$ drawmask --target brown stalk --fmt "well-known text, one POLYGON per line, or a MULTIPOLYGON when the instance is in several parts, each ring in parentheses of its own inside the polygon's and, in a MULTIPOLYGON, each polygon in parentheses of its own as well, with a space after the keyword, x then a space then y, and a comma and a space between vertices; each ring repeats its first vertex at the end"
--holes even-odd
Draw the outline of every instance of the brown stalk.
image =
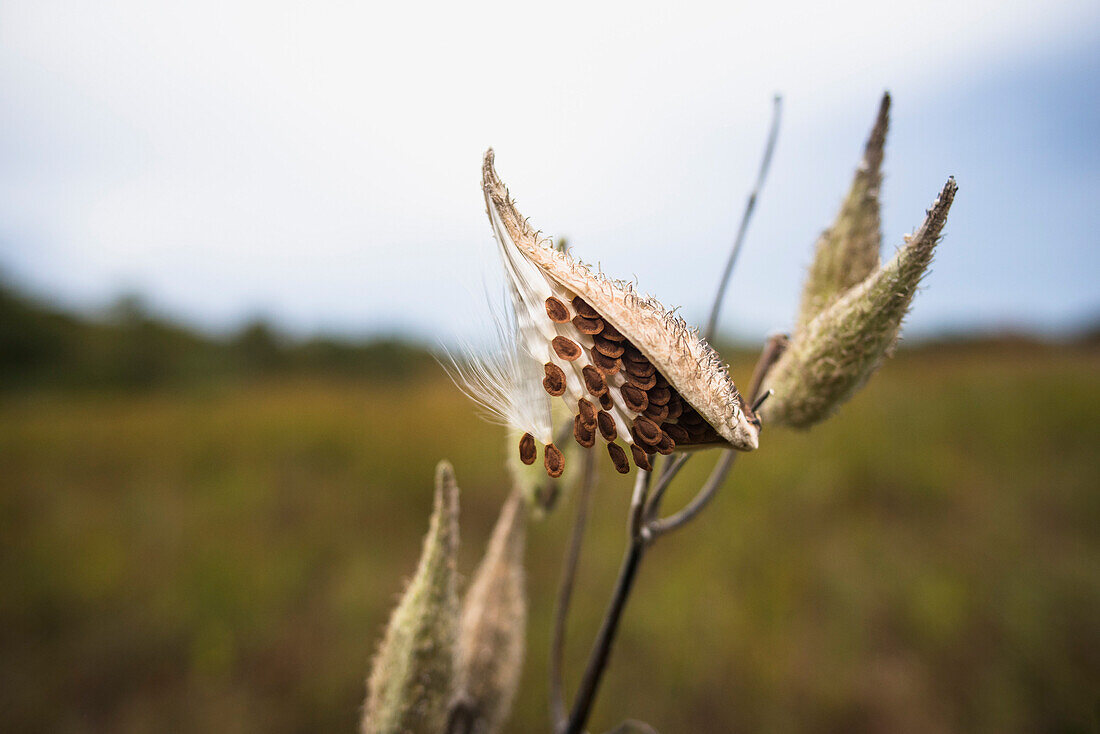
MULTIPOLYGON (((646 548, 659 535, 680 527, 696 516, 705 506, 724 481, 734 461, 734 451, 724 451, 708 481, 690 503, 677 514, 665 519, 657 518, 661 498, 674 477, 691 455, 682 454, 667 463, 651 496, 650 489, 652 473, 639 469, 631 504, 628 528, 628 543, 610 601, 589 657, 572 709, 564 727, 559 727, 556 718, 554 731, 560 734, 582 734, 606 668, 617 630, 646 548)), ((768 171, 778 133, 781 105, 781 98, 776 96, 772 123, 757 181, 748 199, 712 308, 705 333, 708 340, 713 336, 725 291, 742 245, 758 194, 768 171)), ((754 374, 753 397, 770 364, 759 364, 754 374)), ((564 617, 568 609, 559 608, 557 616, 564 617)), ((778 355, 770 356, 767 349, 763 356, 773 361, 778 355)))

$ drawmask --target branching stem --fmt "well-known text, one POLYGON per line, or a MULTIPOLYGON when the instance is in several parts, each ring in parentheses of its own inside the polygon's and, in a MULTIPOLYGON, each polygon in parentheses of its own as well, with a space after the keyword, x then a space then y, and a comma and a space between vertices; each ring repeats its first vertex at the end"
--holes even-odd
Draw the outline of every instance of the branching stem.
POLYGON ((639 566, 646 544, 639 536, 629 542, 609 606, 598 634, 575 701, 564 734, 581 734, 590 714, 601 679, 609 658, 612 646, 624 608, 635 580, 639 566))
MULTIPOLYGON (((691 454, 681 454, 666 463, 651 494, 651 473, 639 469, 632 498, 628 526, 628 544, 610 602, 595 641, 569 717, 564 727, 559 728, 555 718, 555 731, 561 734, 583 734, 599 685, 608 662, 617 630, 645 551, 655 538, 682 526, 699 514, 724 482, 735 460, 736 452, 728 450, 723 453, 707 482, 691 502, 677 513, 667 518, 658 518, 661 501, 670 483, 689 458, 691 454)), ((704 335, 707 340, 713 338, 726 288, 739 254, 756 201, 768 171, 778 134, 782 98, 777 96, 774 102, 772 122, 757 180, 748 200, 718 288, 704 335)), ((755 373, 762 379, 770 364, 759 364, 755 373)), ((766 358, 773 360, 767 349, 760 362, 766 358)), ((760 387, 754 379, 753 391, 760 387)))
POLYGON ((673 515, 666 518, 654 518, 647 524, 647 534, 651 542, 658 537, 678 528, 687 523, 702 511, 725 481, 737 457, 737 452, 732 450, 724 450, 707 481, 693 499, 682 509, 673 515))

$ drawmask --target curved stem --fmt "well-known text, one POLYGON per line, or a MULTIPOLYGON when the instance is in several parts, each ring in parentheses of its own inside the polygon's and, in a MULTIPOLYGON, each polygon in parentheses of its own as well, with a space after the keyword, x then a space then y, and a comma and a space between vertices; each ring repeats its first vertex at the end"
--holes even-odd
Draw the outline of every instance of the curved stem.
POLYGON ((654 539, 680 527, 688 522, 702 511, 725 481, 737 457, 737 452, 732 450, 726 450, 717 463, 706 483, 687 506, 670 517, 651 520, 647 526, 647 532, 650 538, 654 539))
POLYGON ((645 515, 647 522, 657 517, 664 494, 679 471, 693 454, 680 453, 666 463, 646 507, 645 515))
POLYGON ((748 225, 755 208, 756 201, 767 175, 778 136, 782 104, 782 99, 778 94, 773 101, 773 115, 764 154, 755 184, 748 198, 731 251, 727 260, 704 332, 704 338, 709 341, 713 338, 726 289, 734 268, 745 237, 748 225))
POLYGON ((784 334, 772 334, 768 338, 755 366, 748 393, 753 403, 760 398, 765 380, 770 370, 786 350, 789 342, 788 336, 784 334))

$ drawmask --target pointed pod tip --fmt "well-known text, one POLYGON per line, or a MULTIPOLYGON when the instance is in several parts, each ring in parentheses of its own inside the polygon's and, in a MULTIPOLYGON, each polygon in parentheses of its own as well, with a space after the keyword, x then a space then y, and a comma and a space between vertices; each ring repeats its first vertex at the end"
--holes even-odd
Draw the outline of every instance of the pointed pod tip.
POLYGON ((451 464, 441 460, 436 466, 434 506, 417 569, 390 618, 384 638, 375 657, 367 684, 367 695, 360 730, 363 734, 381 734, 385 732, 423 732, 444 730, 449 706, 455 691, 454 659, 460 609, 456 589, 456 563, 458 548, 458 489, 451 464))
POLYGON ((483 185, 487 188, 492 184, 499 183, 499 179, 494 169, 495 155, 493 148, 491 147, 486 150, 483 157, 482 180, 483 185))
POLYGON ((454 483, 455 479, 453 466, 448 460, 442 460, 437 463, 435 475, 437 488, 442 488, 449 483, 454 483))
POLYGON ((891 104, 891 97, 888 91, 883 94, 873 127, 865 146, 863 168, 877 175, 882 164, 885 142, 889 126, 889 116, 891 104))
MULTIPOLYGON (((484 153, 482 172, 482 186, 488 208, 496 208, 499 216, 513 219, 517 222, 522 219, 515 210, 507 188, 495 169, 495 153, 491 147, 484 153)), ((490 211, 490 220, 493 215, 490 211)))
POLYGON ((955 178, 951 176, 944 185, 932 207, 928 212, 928 218, 937 223, 937 228, 941 228, 951 207, 953 200, 958 188, 955 178))
POLYGON ((936 245, 944 227, 958 187, 953 176, 947 180, 932 206, 927 210, 924 221, 917 231, 906 239, 906 247, 915 250, 930 250, 936 245))
POLYGON ((458 489, 457 482, 452 464, 446 460, 442 460, 436 465, 435 478, 435 503, 437 510, 441 510, 448 515, 457 515, 458 489))

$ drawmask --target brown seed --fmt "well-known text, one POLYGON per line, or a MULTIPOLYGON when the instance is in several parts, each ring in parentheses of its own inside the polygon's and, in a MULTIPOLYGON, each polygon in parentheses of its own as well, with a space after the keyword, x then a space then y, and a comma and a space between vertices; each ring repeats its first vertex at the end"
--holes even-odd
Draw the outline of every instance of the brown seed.
POLYGON ((656 386, 659 387, 669 387, 669 384, 665 378, 659 373, 657 373, 657 377, 656 386))
POLYGON ((598 318, 593 319, 578 315, 572 319, 573 325, 582 333, 592 335, 600 334, 604 327, 604 322, 598 318))
POLYGON ((626 343, 623 356, 624 360, 635 362, 642 364, 646 364, 650 361, 632 344, 626 343))
POLYGON ((577 313, 585 318, 594 319, 600 318, 600 314, 579 296, 572 298, 573 306, 577 313))
POLYGON ((660 388, 655 386, 648 390, 649 402, 661 405, 667 405, 671 398, 671 391, 667 388, 660 388))
POLYGON ((574 437, 578 444, 585 448, 590 448, 594 445, 595 439, 595 432, 592 428, 585 425, 580 415, 576 415, 574 421, 574 437))
POLYGON ((595 350, 608 357, 615 358, 623 357, 624 352, 624 346, 620 343, 602 339, 597 336, 594 340, 595 350))
POLYGON ((648 406, 648 399, 646 393, 642 390, 629 384, 624 384, 620 389, 620 393, 628 410, 639 413, 645 410, 648 406))
POLYGON ((634 462, 640 469, 647 471, 651 471, 652 467, 647 453, 636 444, 631 444, 631 451, 634 462))
POLYGON ((691 443, 702 443, 709 427, 706 423, 693 424, 681 423, 689 434, 691 443))
POLYGON ((623 448, 616 443, 613 442, 608 444, 608 452, 611 459, 617 472, 621 474, 625 474, 629 473, 630 469, 629 461, 623 448))
POLYGON ((679 401, 669 401, 669 414, 663 418, 666 420, 674 420, 682 415, 684 411, 684 404, 679 401))
POLYGON ((583 423, 589 428, 594 429, 597 421, 596 414, 596 410, 590 401, 582 398, 578 402, 578 411, 583 423))
POLYGON ((605 375, 610 376, 618 373, 622 368, 622 363, 620 359, 609 357, 605 355, 596 349, 591 350, 592 361, 599 371, 605 375))
POLYGON ((565 462, 562 452, 552 443, 546 446, 544 452, 544 465, 548 475, 553 478, 557 478, 561 476, 564 470, 565 462))
POLYGON ((648 361, 643 363, 628 360, 624 363, 624 367, 628 373, 640 377, 649 377, 655 375, 656 369, 654 365, 648 361))
POLYGON ((546 299, 545 306, 548 317, 553 321, 557 323, 565 323, 570 320, 569 311, 563 302, 552 296, 546 299))
POLYGON ((525 433, 521 438, 519 442, 519 453, 521 461, 526 465, 534 464, 537 454, 536 444, 533 435, 529 433, 525 433))
POLYGON ((587 365, 583 368, 582 373, 586 388, 590 394, 596 397, 601 397, 608 392, 608 387, 604 378, 597 368, 591 365, 587 365))
POLYGON ((679 423, 686 427, 693 426, 705 425, 705 421, 703 419, 694 409, 685 404, 683 412, 679 419, 679 423))
POLYGON ((597 415, 597 422, 599 430, 604 439, 610 442, 614 440, 617 436, 617 430, 614 418, 610 413, 601 410, 597 415))
POLYGON ((601 335, 607 340, 616 342, 625 340, 625 338, 618 330, 605 320, 605 326, 601 335))
POLYGON ((609 391, 599 397, 600 403, 604 410, 611 410, 614 404, 611 396, 609 391))
POLYGON ((638 416, 634 422, 634 426, 637 436, 644 445, 651 446, 656 446, 660 440, 663 433, 657 424, 643 416, 638 416))
POLYGON ((681 426, 674 423, 666 423, 661 426, 663 431, 677 444, 689 442, 689 433, 681 426))
POLYGON ((652 374, 647 377, 640 377, 632 374, 624 369, 623 375, 628 383, 642 390, 648 390, 656 386, 656 375, 652 374))
POLYGON ((660 405, 650 402, 650 404, 644 412, 643 410, 643 415, 658 424, 662 423, 667 417, 668 413, 668 409, 667 405, 660 405))
POLYGON ((552 396, 558 397, 563 395, 566 389, 566 377, 564 371, 555 364, 549 362, 544 365, 545 378, 544 376, 543 385, 547 392, 552 396))
POLYGON ((666 433, 662 431, 660 439, 656 447, 658 453, 665 455, 671 454, 676 445, 672 438, 666 433))
POLYGON ((555 336, 551 343, 554 350, 558 357, 567 361, 573 361, 580 357, 582 353, 580 346, 575 342, 568 338, 563 336, 555 336))

